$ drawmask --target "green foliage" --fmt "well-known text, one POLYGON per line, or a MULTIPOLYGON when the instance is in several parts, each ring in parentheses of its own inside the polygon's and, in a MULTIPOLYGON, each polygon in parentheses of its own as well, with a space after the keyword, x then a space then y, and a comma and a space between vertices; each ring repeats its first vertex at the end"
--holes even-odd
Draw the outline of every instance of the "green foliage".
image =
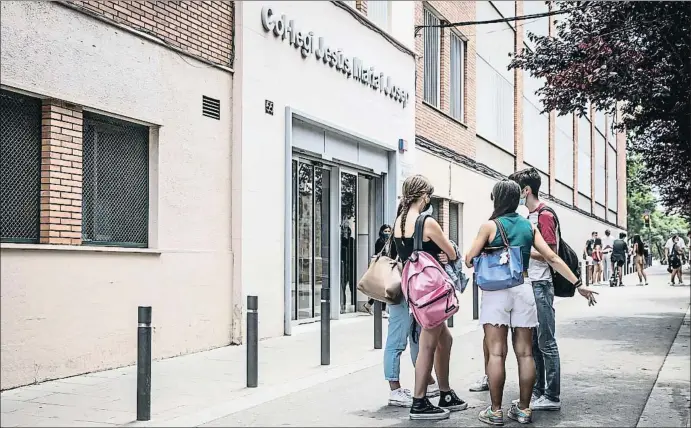
POLYGON ((646 243, 653 243, 653 253, 656 257, 660 256, 659 251, 672 234, 677 233, 683 238, 689 229, 689 225, 685 219, 677 215, 668 215, 658 209, 658 202, 651 187, 645 179, 645 165, 639 155, 627 154, 627 206, 628 214, 627 218, 628 230, 630 237, 639 234, 646 243), (648 211, 651 216, 651 225, 650 229, 644 226, 643 216, 648 211))

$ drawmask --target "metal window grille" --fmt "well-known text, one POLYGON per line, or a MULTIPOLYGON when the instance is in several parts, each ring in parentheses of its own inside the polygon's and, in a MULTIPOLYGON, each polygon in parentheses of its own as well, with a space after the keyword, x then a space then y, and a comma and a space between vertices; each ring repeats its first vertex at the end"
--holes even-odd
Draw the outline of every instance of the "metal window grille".
POLYGON ((449 239, 455 242, 460 248, 461 244, 459 237, 459 225, 460 221, 459 216, 460 215, 459 204, 451 202, 449 205, 449 239))
MULTIPOLYGON (((424 68, 424 73, 423 77, 424 81, 423 90, 424 101, 436 107, 439 107, 440 61, 440 37, 441 29, 438 27, 424 27, 424 48, 423 52, 424 68)), ((440 25, 440 20, 430 11, 424 8, 424 25, 440 25)))
POLYGON ((451 47, 450 51, 451 57, 450 83, 451 101, 451 116, 458 120, 463 120, 464 108, 464 69, 465 43, 457 34, 451 33, 451 47))
POLYGON ((41 100, 3 90, 0 93, 0 239, 4 242, 17 242, 34 243, 39 242, 41 143, 41 100))
POLYGON ((443 221, 442 218, 441 213, 442 199, 433 197, 431 200, 432 212, 432 216, 441 226, 443 221))
POLYGON ((135 247, 146 247, 148 242, 149 184, 149 131, 147 127, 91 113, 84 112, 83 163, 83 215, 82 238, 83 244, 92 245, 105 245, 135 247))

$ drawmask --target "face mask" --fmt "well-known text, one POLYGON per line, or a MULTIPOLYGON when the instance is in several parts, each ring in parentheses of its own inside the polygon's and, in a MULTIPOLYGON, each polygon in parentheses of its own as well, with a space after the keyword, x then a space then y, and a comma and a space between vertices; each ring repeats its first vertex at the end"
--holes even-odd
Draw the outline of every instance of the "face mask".
POLYGON ((383 239, 389 239, 391 235, 391 233, 385 232, 381 235, 385 238, 383 239))
POLYGON ((525 205, 526 203, 527 197, 522 195, 519 201, 519 205, 525 205))

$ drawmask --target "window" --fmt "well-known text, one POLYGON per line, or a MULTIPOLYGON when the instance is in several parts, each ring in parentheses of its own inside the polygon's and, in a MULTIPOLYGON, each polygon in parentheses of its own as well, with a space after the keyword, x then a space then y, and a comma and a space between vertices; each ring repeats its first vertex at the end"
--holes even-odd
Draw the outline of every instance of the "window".
POLYGON ((367 4, 367 14, 369 18, 381 28, 386 30, 390 30, 389 22, 390 6, 390 1, 384 0, 369 0, 367 4))
POLYGON ((91 113, 84 112, 83 165, 83 223, 82 240, 85 245, 112 245, 134 247, 146 247, 148 243, 149 181, 149 129, 143 126, 91 113))
MULTIPOLYGON (((424 40, 423 55, 424 65, 423 78, 424 82, 423 87, 423 98, 425 102, 438 108, 440 99, 439 95, 440 89, 440 40, 441 29, 438 27, 424 27, 424 40)), ((439 25, 440 21, 432 12, 425 8, 424 11, 424 25, 439 25)))
POLYGON ((465 52, 465 41, 455 33, 451 33, 450 68, 450 83, 451 99, 450 112, 452 117, 463 122, 464 114, 464 93, 465 89, 464 80, 465 52))
POLYGON ((41 100, 3 90, 0 93, 0 239, 4 242, 16 242, 35 243, 39 241, 41 147, 41 100))
POLYGON ((607 195, 608 203, 608 208, 613 211, 618 211, 617 202, 618 204, 618 188, 617 165, 617 153, 611 146, 607 148, 608 153, 607 162, 608 167, 607 172, 607 181, 608 191, 607 195))
POLYGON ((591 122, 585 117, 578 117, 578 188, 579 192, 589 197, 590 197, 592 188, 591 183, 591 174, 592 170, 591 159, 591 122))
POLYGON ((443 220, 441 215, 442 199, 434 197, 431 200, 432 212, 432 216, 441 226, 443 222, 443 220))
POLYGON ((462 248, 462 243, 460 240, 460 204, 453 202, 449 202, 449 239, 457 244, 458 248, 462 248))
POLYGON ((595 151, 594 153, 595 157, 593 168, 594 171, 595 201, 604 206, 606 203, 606 195, 605 186, 607 185, 606 180, 606 144, 604 136, 597 131, 595 133, 594 147, 595 151))
POLYGON ((556 163, 555 167, 556 179, 570 187, 573 187, 573 168, 574 164, 573 141, 573 114, 569 114, 562 116, 557 116, 556 120, 555 139, 555 159, 556 163))

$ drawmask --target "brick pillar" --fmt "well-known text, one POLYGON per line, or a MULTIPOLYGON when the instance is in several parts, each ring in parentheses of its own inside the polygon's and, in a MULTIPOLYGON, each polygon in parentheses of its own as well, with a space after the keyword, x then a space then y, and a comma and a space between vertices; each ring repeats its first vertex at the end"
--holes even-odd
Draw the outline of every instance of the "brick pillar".
MULTIPOLYGON (((626 136, 625 132, 617 132, 615 138, 616 138, 617 160, 617 183, 618 189, 617 212, 617 221, 620 227, 627 229, 627 177, 626 154, 626 136)), ((617 117, 621 117, 621 110, 619 109, 617 113, 617 117)))
POLYGON ((365 15, 367 15, 367 0, 356 0, 356 9, 363 13, 365 15))
MULTIPOLYGON (((556 111, 552 110, 549 114, 548 137, 548 163, 549 185, 549 194, 554 195, 556 183, 556 157, 555 140, 556 120, 557 118, 556 111)), ((549 36, 554 36, 554 21, 552 15, 548 19, 548 32, 549 36)))
POLYGON ((442 199, 440 206, 440 211, 441 226, 448 239, 449 236, 449 224, 450 226, 449 217, 449 205, 450 201, 447 199, 442 199))
MULTIPOLYGON (((514 170, 517 171, 523 169, 524 165, 523 120, 523 71, 517 68, 514 71, 514 142, 515 164, 514 170)), ((524 31, 523 21, 515 21, 516 28, 514 50, 515 54, 519 52, 523 49, 524 31)), ((523 16, 523 1, 515 1, 515 12, 516 16, 523 16)))
POLYGON ((40 243, 45 244, 81 245, 82 209, 82 108, 59 100, 47 99, 42 102, 42 141, 40 217, 40 243))
POLYGON ((605 218, 609 221, 609 191, 610 193, 609 184, 609 175, 611 171, 609 171, 609 147, 610 133, 607 131, 609 123, 609 117, 605 114, 605 129, 603 130, 605 133, 605 158, 604 162, 605 172, 605 209, 606 213, 605 218))
POLYGON ((440 28, 440 77, 439 109, 445 113, 450 114, 450 56, 451 32, 444 28, 440 28))
POLYGON ((590 212, 593 213, 595 212, 595 177, 594 170, 595 172, 596 154, 594 141, 595 139, 595 119, 594 112, 595 110, 592 104, 590 104, 588 112, 588 117, 590 120, 590 142, 589 142, 591 150, 591 167, 590 172, 591 190, 590 194, 591 202, 590 212))
POLYGON ((579 194, 578 175, 578 169, 579 165, 578 160, 579 146, 578 139, 578 117, 576 114, 572 114, 573 138, 573 206, 578 207, 579 194))

